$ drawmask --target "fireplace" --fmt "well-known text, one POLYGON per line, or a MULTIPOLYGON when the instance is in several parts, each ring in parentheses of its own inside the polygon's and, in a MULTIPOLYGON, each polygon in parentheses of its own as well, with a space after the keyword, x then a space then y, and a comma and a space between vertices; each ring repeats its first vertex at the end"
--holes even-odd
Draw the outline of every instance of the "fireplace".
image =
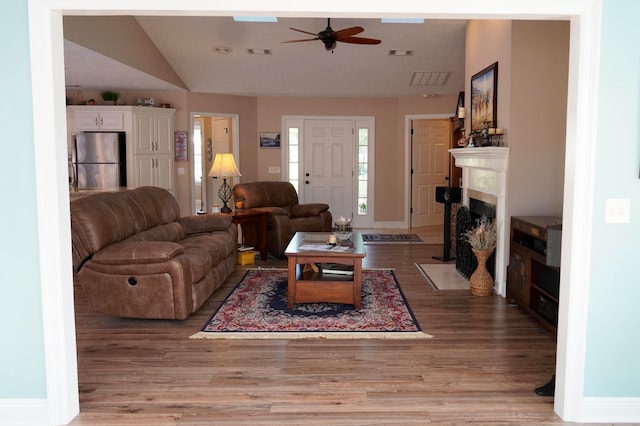
MULTIPOLYGON (((477 267, 477 261, 471 249, 470 245, 463 236, 466 232, 476 226, 478 222, 483 216, 487 218, 496 220, 496 197, 475 191, 469 189, 469 199, 468 206, 464 205, 459 208, 456 217, 456 270, 468 279, 477 267)), ((487 260, 486 266, 488 271, 495 281, 495 251, 487 260)))
MULTIPOLYGON (((462 205, 467 209, 469 226, 473 225, 476 219, 483 215, 495 219, 497 227, 497 244, 495 252, 492 256, 495 260, 490 260, 486 266, 493 265, 493 271, 495 291, 502 296, 506 296, 506 267, 508 263, 508 227, 506 183, 506 173, 508 165, 509 147, 473 147, 471 148, 457 148, 449 150, 455 159, 455 165, 462 168, 462 182, 463 194, 462 205)), ((456 241, 456 258, 461 255, 458 252, 458 241, 456 241)), ((472 254, 467 262, 474 262, 475 258, 472 254)), ((458 217, 455 224, 458 229, 458 217)), ((458 260, 456 260, 456 267, 458 270, 458 260)), ((464 261, 464 256, 468 256, 461 252, 464 261)), ((456 230, 456 235, 461 231, 456 230)))

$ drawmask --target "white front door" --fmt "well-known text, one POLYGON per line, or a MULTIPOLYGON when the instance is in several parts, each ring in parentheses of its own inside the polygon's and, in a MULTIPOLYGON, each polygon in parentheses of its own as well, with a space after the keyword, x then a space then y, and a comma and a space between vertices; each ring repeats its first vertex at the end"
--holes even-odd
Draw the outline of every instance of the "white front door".
POLYGON ((328 204, 334 218, 341 216, 352 218, 354 211, 354 131, 354 120, 341 119, 309 119, 304 121, 304 168, 302 172, 301 191, 302 202, 307 203, 319 202, 328 204))
POLYGON ((450 134, 450 125, 448 119, 424 119, 412 121, 412 182, 411 189, 412 193, 411 204, 411 227, 418 227, 440 225, 444 223, 443 213, 445 205, 435 202, 435 186, 447 186, 450 134))

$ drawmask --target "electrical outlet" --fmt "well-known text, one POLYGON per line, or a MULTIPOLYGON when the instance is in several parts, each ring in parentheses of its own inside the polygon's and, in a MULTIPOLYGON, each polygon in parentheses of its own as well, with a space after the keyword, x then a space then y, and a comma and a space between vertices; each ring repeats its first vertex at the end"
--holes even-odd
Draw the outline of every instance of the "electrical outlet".
POLYGON ((184 175, 185 173, 185 168, 181 167, 178 167, 177 170, 177 174, 180 175, 184 175))
POLYGON ((630 199, 626 198, 617 198, 615 199, 606 199, 605 206, 605 223, 630 223, 630 199))
POLYGON ((281 172, 281 168, 277 166, 272 166, 268 167, 268 172, 271 174, 276 174, 281 172))

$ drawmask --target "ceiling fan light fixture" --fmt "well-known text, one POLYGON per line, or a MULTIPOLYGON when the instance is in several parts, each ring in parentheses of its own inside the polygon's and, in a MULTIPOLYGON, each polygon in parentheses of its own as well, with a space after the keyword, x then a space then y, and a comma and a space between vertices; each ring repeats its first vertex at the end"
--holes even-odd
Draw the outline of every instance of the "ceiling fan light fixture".
POLYGON ((414 50, 389 50, 388 54, 390 55, 388 56, 413 56, 414 52, 414 50))

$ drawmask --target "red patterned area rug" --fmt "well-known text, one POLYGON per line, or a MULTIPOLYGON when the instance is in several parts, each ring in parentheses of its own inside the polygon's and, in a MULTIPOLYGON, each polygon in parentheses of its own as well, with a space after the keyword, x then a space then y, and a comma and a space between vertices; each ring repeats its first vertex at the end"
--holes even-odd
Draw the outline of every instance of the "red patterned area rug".
POLYGON ((190 338, 211 339, 290 339, 313 338, 338 339, 411 339, 432 337, 422 331, 407 302, 392 270, 363 270, 362 297, 362 305, 360 310, 355 310, 353 305, 329 303, 308 303, 296 304, 291 310, 287 306, 287 270, 274 270, 254 269, 247 272, 241 281, 198 333, 194 334, 190 338))

